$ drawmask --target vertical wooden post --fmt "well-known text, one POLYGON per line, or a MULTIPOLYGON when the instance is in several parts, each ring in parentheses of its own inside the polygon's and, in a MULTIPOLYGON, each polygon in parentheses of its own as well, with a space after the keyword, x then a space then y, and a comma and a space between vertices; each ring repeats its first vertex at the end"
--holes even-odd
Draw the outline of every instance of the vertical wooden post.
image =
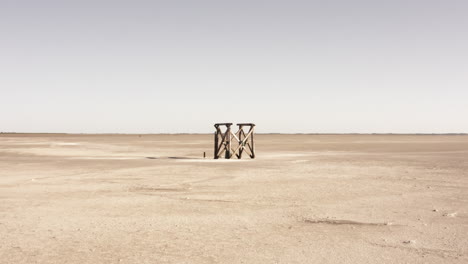
POLYGON ((226 141, 226 148, 225 157, 226 159, 230 159, 231 157, 231 143, 232 139, 231 132, 231 125, 227 125, 227 129, 225 133, 226 141))
POLYGON ((238 158, 240 159, 242 158, 243 148, 244 148, 243 143, 243 136, 245 136, 243 132, 243 125, 239 125, 239 131, 238 135, 239 143, 241 146, 239 147, 239 151, 238 158))
POLYGON ((214 141, 214 159, 218 159, 219 158, 218 155, 219 150, 218 141, 219 135, 218 137, 219 130, 217 125, 215 125, 216 131, 214 135, 215 136, 214 141))
POLYGON ((255 159, 255 150, 254 135, 254 129, 255 125, 254 124, 251 128, 251 145, 252 149, 251 153, 252 151, 251 155, 252 153, 251 158, 254 159, 255 159))

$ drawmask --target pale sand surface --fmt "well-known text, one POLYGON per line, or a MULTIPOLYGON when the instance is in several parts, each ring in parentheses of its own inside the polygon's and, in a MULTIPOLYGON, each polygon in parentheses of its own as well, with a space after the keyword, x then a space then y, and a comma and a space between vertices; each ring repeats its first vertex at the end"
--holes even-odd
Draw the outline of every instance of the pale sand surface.
POLYGON ((237 161, 212 160, 213 135, 50 135, 45 134, 23 135, 1 134, 0 139, 0 263, 468 263, 468 136, 342 135, 257 135, 257 159, 237 161), (202 159, 203 151, 207 151, 207 159, 202 159))

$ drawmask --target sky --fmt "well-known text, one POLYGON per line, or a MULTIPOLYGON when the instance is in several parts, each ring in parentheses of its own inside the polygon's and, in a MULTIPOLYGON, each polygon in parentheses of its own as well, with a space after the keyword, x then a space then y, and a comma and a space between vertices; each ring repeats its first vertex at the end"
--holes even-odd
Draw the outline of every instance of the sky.
POLYGON ((257 132, 268 133, 468 133, 468 1, 464 0, 328 0, 288 1, 263 0, 212 1, 174 0, 162 1, 120 0, 40 1, 0 0, 0 132, 129 133, 212 133, 216 122, 256 123, 257 132))

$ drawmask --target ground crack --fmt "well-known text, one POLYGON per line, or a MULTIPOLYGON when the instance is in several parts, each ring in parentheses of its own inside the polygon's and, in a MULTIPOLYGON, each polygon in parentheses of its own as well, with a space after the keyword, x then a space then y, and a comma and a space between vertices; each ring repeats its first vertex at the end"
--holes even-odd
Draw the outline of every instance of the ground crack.
POLYGON ((302 220, 302 222, 309 224, 318 224, 337 225, 349 225, 368 226, 386 226, 393 225, 390 223, 377 223, 361 222, 349 220, 329 219, 307 219, 307 218, 302 220))

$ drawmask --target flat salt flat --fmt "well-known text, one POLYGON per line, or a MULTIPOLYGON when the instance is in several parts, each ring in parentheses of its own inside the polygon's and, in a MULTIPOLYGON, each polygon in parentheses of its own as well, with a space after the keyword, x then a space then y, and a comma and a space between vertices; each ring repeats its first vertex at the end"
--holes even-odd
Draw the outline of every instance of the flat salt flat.
POLYGON ((256 135, 257 159, 251 160, 246 157, 242 160, 212 160, 213 135, 78 135, 44 134, 0 134, 0 263, 468 263, 468 135, 256 135))

